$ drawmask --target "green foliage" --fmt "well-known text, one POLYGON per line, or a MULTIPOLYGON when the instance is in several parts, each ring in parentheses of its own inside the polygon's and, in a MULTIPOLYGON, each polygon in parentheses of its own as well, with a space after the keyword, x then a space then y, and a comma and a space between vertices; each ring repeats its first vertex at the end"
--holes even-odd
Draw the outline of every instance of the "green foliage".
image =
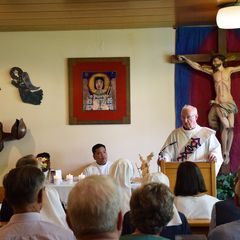
POLYGON ((234 196, 234 185, 236 174, 232 173, 228 173, 230 174, 224 175, 224 174, 217 176, 217 198, 221 200, 225 200, 234 196))

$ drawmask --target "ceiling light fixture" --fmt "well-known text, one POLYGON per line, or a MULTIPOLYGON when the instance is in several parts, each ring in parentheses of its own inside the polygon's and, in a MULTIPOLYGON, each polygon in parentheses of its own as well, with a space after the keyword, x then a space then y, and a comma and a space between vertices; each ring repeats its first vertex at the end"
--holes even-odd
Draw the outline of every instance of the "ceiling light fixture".
POLYGON ((240 28, 240 3, 237 1, 233 3, 227 3, 219 5, 220 9, 218 11, 216 18, 217 25, 219 28, 226 29, 233 29, 240 28))

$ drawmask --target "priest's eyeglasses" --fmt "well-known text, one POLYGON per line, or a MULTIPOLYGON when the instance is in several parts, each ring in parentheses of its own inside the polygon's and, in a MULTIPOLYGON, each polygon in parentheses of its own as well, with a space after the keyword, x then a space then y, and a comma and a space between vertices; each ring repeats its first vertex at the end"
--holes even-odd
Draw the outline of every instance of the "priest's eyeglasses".
POLYGON ((184 120, 191 120, 195 117, 197 116, 194 114, 193 115, 189 115, 185 117, 183 116, 181 116, 181 119, 184 120))

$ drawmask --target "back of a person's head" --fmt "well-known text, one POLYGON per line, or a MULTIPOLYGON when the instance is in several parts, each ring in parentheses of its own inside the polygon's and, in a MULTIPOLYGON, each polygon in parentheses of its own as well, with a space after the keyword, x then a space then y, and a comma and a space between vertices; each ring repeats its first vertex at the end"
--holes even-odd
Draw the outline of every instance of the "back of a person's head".
POLYGON ((14 207, 22 207, 35 202, 37 200, 37 196, 40 189, 44 187, 44 175, 40 169, 36 167, 28 165, 25 166, 16 168, 15 168, 9 171, 9 173, 5 175, 4 179, 3 180, 3 184, 5 192, 5 196, 8 203, 14 207))
POLYGON ((190 161, 186 161, 181 163, 178 168, 177 173, 176 181, 175 185, 174 192, 176 196, 191 196, 195 195, 199 193, 207 192, 204 180, 201 172, 199 168, 195 163, 190 161))
POLYGON ((124 158, 120 158, 113 163, 109 171, 109 175, 115 179, 116 183, 120 185, 122 187, 126 187, 131 188, 131 183, 130 181, 132 177, 133 179, 134 173, 134 172, 132 164, 130 161, 130 160, 124 158))
POLYGON ((119 189, 116 184, 111 177, 107 176, 99 175, 93 175, 88 177, 87 177, 76 184, 70 193, 68 198, 67 211, 67 215, 70 228, 72 229, 76 237, 79 238, 86 235, 113 232, 116 230, 118 221, 118 215, 120 211, 120 193, 119 189))
POLYGON ((31 154, 29 155, 27 155, 19 159, 16 163, 16 167, 20 167, 28 165, 37 167, 41 167, 40 166, 35 156, 31 154))
POLYGON ((154 172, 156 173, 151 173, 147 174, 145 178, 143 180, 143 184, 154 182, 162 183, 164 184, 168 187, 170 187, 169 177, 168 179, 167 175, 164 174, 160 172, 154 172))
POLYGON ((169 189, 165 184, 158 183, 148 183, 137 189, 133 193, 130 202, 131 215, 131 219, 135 227, 141 232, 145 234, 156 234, 160 233, 163 227, 167 225, 168 222, 172 219, 173 215, 173 195, 169 189))

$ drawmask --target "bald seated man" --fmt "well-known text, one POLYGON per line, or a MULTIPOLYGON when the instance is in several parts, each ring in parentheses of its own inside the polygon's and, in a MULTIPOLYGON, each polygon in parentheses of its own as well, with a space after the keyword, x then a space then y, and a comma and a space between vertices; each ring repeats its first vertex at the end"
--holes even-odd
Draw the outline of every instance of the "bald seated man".
POLYGON ((102 175, 92 175, 84 179, 77 183, 71 191, 69 195, 67 207, 67 220, 69 227, 73 230, 74 234, 78 240, 90 240, 96 239, 100 240, 102 239, 115 240, 119 239, 121 231, 122 223, 122 216, 120 204, 121 201, 119 188, 111 177, 102 175))

